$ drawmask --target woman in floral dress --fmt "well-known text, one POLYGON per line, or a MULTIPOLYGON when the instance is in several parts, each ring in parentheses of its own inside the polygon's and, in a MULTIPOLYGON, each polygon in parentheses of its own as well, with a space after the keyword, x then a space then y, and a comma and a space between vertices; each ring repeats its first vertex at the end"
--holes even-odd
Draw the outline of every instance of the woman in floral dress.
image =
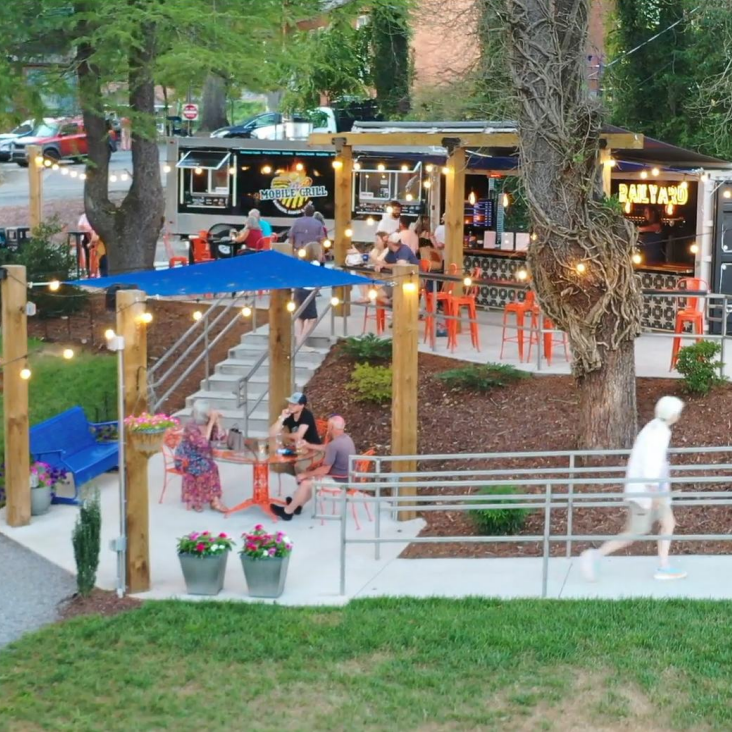
POLYGON ((187 508, 200 512, 207 503, 212 509, 222 512, 227 510, 221 501, 222 491, 218 468, 214 461, 210 442, 221 431, 217 425, 218 417, 215 413, 209 414, 199 407, 194 407, 194 419, 185 426, 181 441, 175 453, 175 467, 183 471, 182 484, 182 496, 187 508))

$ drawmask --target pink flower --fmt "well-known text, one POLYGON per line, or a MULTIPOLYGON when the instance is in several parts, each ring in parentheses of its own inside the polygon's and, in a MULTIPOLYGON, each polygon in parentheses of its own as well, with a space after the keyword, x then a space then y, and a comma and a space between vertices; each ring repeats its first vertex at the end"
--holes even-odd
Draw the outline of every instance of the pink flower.
POLYGON ((260 531, 264 529, 263 525, 259 524, 255 526, 255 531, 260 531))
POLYGON ((228 537, 229 536, 225 533, 220 533, 219 536, 219 538, 227 539, 228 537))
POLYGON ((276 554, 276 550, 275 548, 271 548, 269 551, 269 555, 272 556, 273 556, 276 554))
POLYGON ((202 531, 202 536, 209 536, 210 534, 210 532, 208 531, 204 531, 203 533, 202 531))
POLYGON ((291 544, 286 544, 286 548, 287 550, 291 550, 293 547, 293 545, 291 544))
POLYGON ((200 535, 196 532, 189 534, 189 539, 194 540, 198 538, 199 536, 200 535))
POLYGON ((206 547, 206 544, 202 543, 198 543, 195 548, 196 548, 196 551, 201 552, 205 551, 206 547))

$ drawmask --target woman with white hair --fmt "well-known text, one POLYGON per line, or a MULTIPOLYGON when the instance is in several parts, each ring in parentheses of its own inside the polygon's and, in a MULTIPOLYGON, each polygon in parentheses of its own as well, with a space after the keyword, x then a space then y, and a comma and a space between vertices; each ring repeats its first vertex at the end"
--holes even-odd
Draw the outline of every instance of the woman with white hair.
POLYGON ((211 411, 205 402, 198 401, 194 404, 192 420, 186 424, 181 441, 175 452, 175 467, 182 471, 182 498, 187 508, 200 512, 207 503, 214 510, 224 513, 228 510, 221 502, 222 491, 218 468, 213 458, 211 441, 221 439, 224 434, 221 429, 218 413, 211 411))
POLYGON ((249 211, 248 216, 251 217, 255 217, 259 223, 263 234, 266 237, 271 237, 273 233, 271 224, 261 217, 261 213, 258 209, 254 208, 249 211))
MULTIPOLYGON (((628 461, 624 491, 628 505, 628 517, 624 532, 616 539, 605 543, 598 549, 589 549, 581 554, 581 569, 586 579, 593 582, 596 578, 596 566, 599 559, 625 548, 636 541, 632 537, 649 534, 655 523, 659 522, 661 535, 671 535, 676 527, 672 510, 669 479, 670 473, 668 454, 672 426, 679 420, 684 407, 683 401, 675 397, 665 395, 655 405, 655 417, 638 434, 628 461)), ((686 572, 669 565, 670 540, 661 538, 658 542, 659 565, 653 577, 658 580, 672 580, 686 577, 686 572)))
POLYGON ((234 238, 234 242, 241 245, 247 249, 257 251, 261 250, 263 246, 263 241, 264 235, 262 231, 259 219, 255 216, 249 215, 246 220, 245 226, 234 238))

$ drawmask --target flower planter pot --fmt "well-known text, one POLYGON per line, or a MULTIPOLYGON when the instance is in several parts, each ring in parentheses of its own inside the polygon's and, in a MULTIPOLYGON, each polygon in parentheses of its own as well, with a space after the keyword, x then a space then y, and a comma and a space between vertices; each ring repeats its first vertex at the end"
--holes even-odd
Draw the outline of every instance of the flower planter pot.
POLYGON ((199 556, 191 554, 178 554, 186 585, 187 594, 216 596, 223 588, 228 552, 224 552, 217 556, 199 556))
POLYGON ((51 505, 52 499, 52 487, 36 487, 31 489, 31 516, 38 516, 46 513, 51 505))
POLYGON ((161 451, 166 430, 151 430, 147 431, 141 430, 128 430, 128 436, 133 449, 149 458, 161 451))
POLYGON ((249 595, 253 597, 276 598, 282 595, 286 579, 290 556, 280 558, 254 559, 246 555, 240 555, 242 565, 248 589, 249 595))

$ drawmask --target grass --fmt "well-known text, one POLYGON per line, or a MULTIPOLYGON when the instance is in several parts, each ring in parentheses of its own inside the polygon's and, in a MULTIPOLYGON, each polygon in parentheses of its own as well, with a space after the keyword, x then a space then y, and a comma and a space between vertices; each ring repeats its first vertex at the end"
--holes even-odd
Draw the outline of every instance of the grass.
MULTIPOLYGON (((112 413, 109 418, 113 419, 116 411, 116 358, 110 354, 79 353, 69 362, 61 357, 63 346, 46 344, 34 339, 29 339, 29 364, 32 374, 29 384, 29 417, 31 426, 47 419, 73 406, 80 405, 85 409, 89 419, 95 421, 97 408, 102 409, 106 400, 112 413)), ((4 425, 2 420, 3 404, 0 399, 0 451, 4 443, 4 425)))
POLYGON ((150 602, 138 611, 111 618, 82 617, 25 637, 0 653, 0 729, 16 732, 22 730, 236 729, 259 730, 509 730, 732 729, 732 674, 732 643, 728 634, 730 603, 706 601, 496 601, 470 600, 364 600, 342 608, 294 608, 245 604, 150 602))

